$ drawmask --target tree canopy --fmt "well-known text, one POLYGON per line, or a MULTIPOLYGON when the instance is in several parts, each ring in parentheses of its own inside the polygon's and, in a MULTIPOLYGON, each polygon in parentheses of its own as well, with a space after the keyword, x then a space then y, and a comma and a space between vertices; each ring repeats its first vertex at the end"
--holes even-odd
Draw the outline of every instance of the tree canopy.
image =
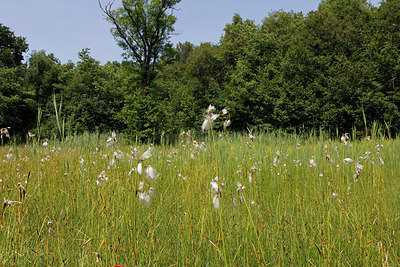
POLYGON ((169 39, 174 30, 173 26, 176 20, 173 14, 174 6, 181 0, 122 0, 122 8, 112 9, 112 3, 107 4, 104 8, 100 5, 101 8, 106 15, 108 19, 113 25, 112 33, 118 43, 126 52, 126 57, 131 59, 138 64, 141 74, 140 76, 141 80, 142 94, 145 98, 147 94, 147 88, 155 77, 159 66, 160 57, 171 52, 171 46, 169 39))
POLYGON ((400 24, 400 0, 386 0, 376 7, 363 0, 323 0, 317 9, 306 14, 272 10, 259 25, 236 14, 225 27, 218 44, 204 43, 197 45, 186 42, 172 46, 169 42, 175 20, 173 15, 174 5, 179 1, 123 1, 122 7, 114 10, 110 4, 102 8, 114 26, 112 32, 120 45, 125 49, 126 57, 123 62, 109 62, 103 65, 90 56, 90 49, 81 50, 78 63, 61 64, 54 55, 33 51, 26 65, 21 58, 27 47, 24 38, 16 36, 5 26, 1 27, 3 39, 12 41, 0 48, 0 127, 11 126, 15 133, 42 132, 41 137, 58 136, 56 121, 64 120, 66 133, 71 134, 93 131, 105 132, 114 130, 125 133, 128 139, 158 141, 163 134, 177 134, 183 130, 200 131, 207 105, 212 104, 218 109, 227 108, 232 125, 226 129, 222 122, 216 121, 214 130, 243 131, 250 127, 268 131, 278 129, 290 132, 307 132, 321 129, 334 134, 356 130, 366 135, 371 134, 373 122, 382 125, 388 135, 400 132, 400 24), (56 116, 54 100, 59 106, 56 116))
POLYGON ((6 26, 0 23, 0 68, 7 67, 11 67, 15 66, 20 65, 23 59, 23 53, 27 52, 28 46, 24 37, 16 37, 12 31, 6 26))

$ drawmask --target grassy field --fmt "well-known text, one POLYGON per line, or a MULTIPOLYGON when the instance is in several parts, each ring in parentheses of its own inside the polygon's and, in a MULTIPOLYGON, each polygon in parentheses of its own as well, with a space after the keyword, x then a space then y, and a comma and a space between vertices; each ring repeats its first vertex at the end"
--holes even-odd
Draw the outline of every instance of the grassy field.
POLYGON ((185 133, 175 145, 143 145, 129 146, 118 140, 107 141, 107 136, 88 135, 72 138, 62 143, 49 142, 47 146, 32 141, 25 146, 4 145, 0 147, 0 197, 4 201, 0 225, 0 266, 39 265, 100 266, 189 265, 208 266, 301 265, 400 265, 400 139, 374 138, 370 141, 362 140, 329 141, 329 137, 301 137, 293 135, 265 134, 254 134, 254 139, 246 135, 216 135, 197 140, 185 133))

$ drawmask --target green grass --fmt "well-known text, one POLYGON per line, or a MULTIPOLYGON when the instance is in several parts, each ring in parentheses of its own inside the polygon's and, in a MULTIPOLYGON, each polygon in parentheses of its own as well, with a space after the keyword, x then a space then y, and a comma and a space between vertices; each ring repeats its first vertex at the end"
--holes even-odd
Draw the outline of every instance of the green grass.
POLYGON ((138 159, 149 145, 136 145, 138 158, 134 158, 134 147, 119 141, 113 146, 106 146, 106 136, 90 135, 71 137, 61 144, 52 142, 46 147, 30 143, 25 146, 0 146, 0 198, 20 202, 5 207, 0 229, 0 266, 57 265, 64 264, 72 266, 103 265, 141 266, 146 265, 231 265, 238 266, 251 265, 400 265, 400 209, 400 164, 400 140, 380 138, 351 142, 346 146, 339 142, 312 136, 305 138, 293 135, 264 134, 255 135, 254 143, 242 135, 225 135, 205 138, 206 151, 198 152, 189 136, 172 145, 155 146, 152 157, 142 163, 154 167, 160 175, 152 182, 136 172, 138 159), (150 186, 156 189, 149 205, 141 201, 136 192, 141 181, 145 182, 141 192, 148 192, 150 186), (210 182, 217 176, 220 188, 219 209, 214 208, 210 182), (356 161, 363 165, 360 178, 354 179, 356 161), (124 156, 110 165, 115 151, 121 151, 124 156), (240 204, 237 182, 245 186, 240 204), (369 159, 360 159, 367 151, 372 152, 369 159), (354 163, 345 164, 343 158, 352 158, 354 163), (311 168, 309 163, 313 156, 317 165, 311 168), (252 171, 252 183, 248 182, 252 166, 257 168, 252 171), (108 181, 98 177, 103 171, 108 181), (378 153, 377 144, 384 145, 378 153), (326 159, 328 153, 333 163, 326 159))

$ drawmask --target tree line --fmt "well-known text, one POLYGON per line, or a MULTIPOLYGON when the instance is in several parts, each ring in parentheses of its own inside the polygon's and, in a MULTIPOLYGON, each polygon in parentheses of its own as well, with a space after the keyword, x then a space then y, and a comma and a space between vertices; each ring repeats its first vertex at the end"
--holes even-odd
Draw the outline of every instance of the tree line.
MULTIPOLYGON (((124 0, 121 8, 113 9, 112 5, 100 6, 113 27, 112 32, 117 42, 126 52, 122 62, 108 62, 104 65, 90 56, 90 49, 83 49, 76 64, 69 62, 62 65, 55 55, 40 51, 32 51, 25 63, 22 55, 29 50, 25 37, 17 37, 8 26, 0 24, 0 127, 11 127, 10 132, 23 137, 29 132, 48 138, 95 131, 102 132, 117 131, 138 139, 157 141, 162 134, 176 134, 184 130, 200 130, 206 109, 210 103, 218 109, 228 109, 231 122, 230 131, 239 131, 249 128, 268 130, 280 129, 293 132, 321 129, 334 132, 345 132, 354 128, 366 132, 373 122, 382 123, 394 134, 400 131, 400 55, 400 0, 385 0, 377 7, 363 0, 323 0, 317 9, 306 14, 281 11, 271 11, 259 25, 235 13, 231 22, 226 25, 218 44, 204 43, 197 45, 187 42, 173 46, 169 40, 176 19, 173 14, 174 7, 179 1, 158 0, 146 1, 124 0)), ((223 129, 223 122, 216 121, 215 129, 223 129)))

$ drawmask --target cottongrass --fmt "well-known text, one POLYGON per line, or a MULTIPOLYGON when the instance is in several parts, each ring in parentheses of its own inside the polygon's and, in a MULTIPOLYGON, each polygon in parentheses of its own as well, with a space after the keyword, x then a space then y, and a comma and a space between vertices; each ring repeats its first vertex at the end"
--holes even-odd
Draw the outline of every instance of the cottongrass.
POLYGON ((197 140, 191 135, 182 135, 182 141, 173 146, 151 146, 138 144, 134 147, 115 142, 109 146, 106 138, 91 137, 93 142, 64 141, 63 145, 52 141, 45 147, 32 144, 25 147, 0 146, 0 196, 4 201, 0 230, 0 265, 90 265, 94 264, 130 266, 137 265, 233 265, 238 266, 273 265, 400 265, 399 225, 400 183, 397 176, 400 170, 399 138, 388 140, 376 137, 361 141, 353 140, 346 145, 342 142, 292 136, 249 132, 244 135, 231 135, 222 134, 222 138, 197 140), (158 171, 154 179, 145 178, 148 165, 158 171), (112 167, 108 168, 111 159, 115 159, 112 167), (6 155, 11 153, 13 157, 9 161, 6 155))

